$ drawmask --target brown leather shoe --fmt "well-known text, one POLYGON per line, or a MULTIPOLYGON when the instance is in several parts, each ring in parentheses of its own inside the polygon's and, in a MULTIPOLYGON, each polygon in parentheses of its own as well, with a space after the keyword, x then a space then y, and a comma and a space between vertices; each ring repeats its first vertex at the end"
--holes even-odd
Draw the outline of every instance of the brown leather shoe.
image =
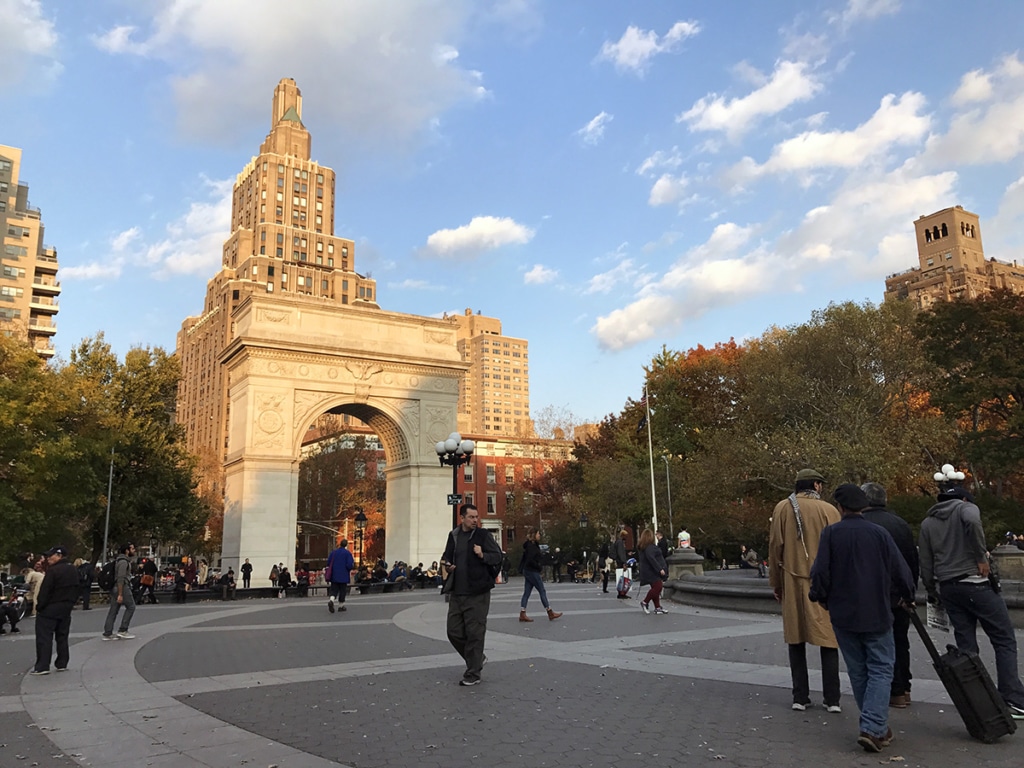
POLYGON ((553 621, 559 618, 564 614, 556 612, 549 608, 547 612, 549 620, 553 621))
POLYGON ((890 695, 889 706, 895 708, 906 708, 909 703, 907 694, 899 694, 895 695, 890 695))
POLYGON ((894 737, 894 735, 890 727, 889 729, 888 727, 886 736, 878 740, 883 747, 888 747, 891 743, 894 737))
POLYGON ((882 740, 865 732, 860 732, 857 742, 865 751, 877 753, 881 751, 883 747, 882 740))
POLYGON ((519 617, 519 622, 533 622, 534 620, 528 617, 525 610, 521 610, 519 617))

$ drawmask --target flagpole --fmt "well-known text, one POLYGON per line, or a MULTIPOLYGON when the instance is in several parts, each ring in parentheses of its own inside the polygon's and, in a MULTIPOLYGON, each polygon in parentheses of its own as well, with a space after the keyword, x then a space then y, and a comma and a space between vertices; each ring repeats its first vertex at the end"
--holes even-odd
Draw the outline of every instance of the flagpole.
POLYGON ((650 408, 646 382, 644 388, 644 400, 646 411, 647 430, 649 454, 650 471, 652 498, 652 513, 653 529, 656 533, 658 529, 655 486, 655 481, 653 455, 651 425, 650 408))

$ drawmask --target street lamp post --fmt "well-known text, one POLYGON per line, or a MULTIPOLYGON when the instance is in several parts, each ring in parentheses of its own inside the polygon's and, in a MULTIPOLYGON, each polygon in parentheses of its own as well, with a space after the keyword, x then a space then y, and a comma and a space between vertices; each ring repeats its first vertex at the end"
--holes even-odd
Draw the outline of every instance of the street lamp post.
POLYGON ((355 517, 356 534, 357 534, 359 550, 359 565, 362 566, 363 562, 363 544, 364 532, 367 522, 367 518, 361 507, 356 507, 357 513, 355 517))
POLYGON ((461 498, 458 492, 458 468, 469 462, 475 449, 475 443, 471 440, 464 440, 458 432, 452 432, 446 440, 437 442, 435 448, 442 466, 452 466, 453 472, 452 498, 453 516, 453 529, 459 525, 459 518, 458 511, 461 498))
POLYGON ((669 457, 663 453, 661 457, 664 460, 666 468, 667 499, 668 503, 669 529, 668 535, 671 542, 673 539, 673 519, 672 514, 671 491, 669 465, 669 457))

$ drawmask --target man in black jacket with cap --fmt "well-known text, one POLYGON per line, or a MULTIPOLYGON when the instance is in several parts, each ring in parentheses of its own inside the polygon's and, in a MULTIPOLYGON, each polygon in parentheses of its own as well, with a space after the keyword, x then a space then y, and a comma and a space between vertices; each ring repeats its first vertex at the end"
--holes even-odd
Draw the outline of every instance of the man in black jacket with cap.
POLYGON ((65 671, 69 662, 69 638, 72 610, 80 592, 78 572, 67 559, 67 551, 64 547, 56 546, 44 553, 48 566, 40 587, 36 603, 36 661, 31 675, 48 675, 55 637, 57 651, 55 665, 57 671, 65 671))

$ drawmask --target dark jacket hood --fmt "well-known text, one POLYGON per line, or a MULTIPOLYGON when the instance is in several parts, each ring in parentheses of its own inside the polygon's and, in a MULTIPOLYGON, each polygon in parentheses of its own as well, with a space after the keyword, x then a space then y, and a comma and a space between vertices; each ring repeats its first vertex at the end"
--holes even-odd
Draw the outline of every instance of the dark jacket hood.
POLYGON ((954 497, 948 497, 944 499, 940 496, 940 501, 933 506, 929 511, 928 516, 943 520, 948 520, 952 514, 961 504, 961 499, 954 497))

